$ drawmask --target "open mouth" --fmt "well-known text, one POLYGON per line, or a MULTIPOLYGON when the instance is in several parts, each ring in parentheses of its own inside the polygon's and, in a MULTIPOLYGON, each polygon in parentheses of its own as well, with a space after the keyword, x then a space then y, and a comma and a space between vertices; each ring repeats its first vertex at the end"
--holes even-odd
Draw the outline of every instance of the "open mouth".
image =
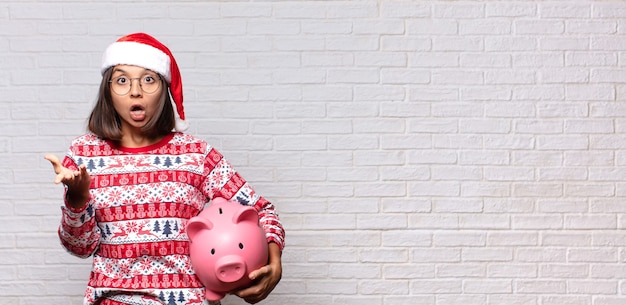
POLYGON ((145 119, 145 110, 143 106, 139 105, 133 105, 130 110, 130 115, 133 120, 137 121, 141 121, 145 119))

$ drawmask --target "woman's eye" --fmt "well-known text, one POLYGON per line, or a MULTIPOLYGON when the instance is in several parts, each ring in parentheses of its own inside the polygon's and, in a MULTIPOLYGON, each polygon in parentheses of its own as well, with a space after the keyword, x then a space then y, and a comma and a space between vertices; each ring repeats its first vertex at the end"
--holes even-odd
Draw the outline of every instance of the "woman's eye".
POLYGON ((155 77, 148 75, 149 76, 145 76, 144 79, 144 83, 151 83, 155 82, 155 77))
POLYGON ((119 84, 123 85, 127 83, 128 81, 129 80, 125 77, 118 77, 116 82, 119 84))

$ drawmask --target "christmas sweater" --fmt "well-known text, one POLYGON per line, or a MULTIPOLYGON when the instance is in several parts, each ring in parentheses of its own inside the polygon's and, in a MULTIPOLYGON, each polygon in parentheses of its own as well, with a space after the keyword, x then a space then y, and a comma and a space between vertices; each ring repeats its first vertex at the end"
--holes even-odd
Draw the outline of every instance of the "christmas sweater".
POLYGON ((58 233, 62 244, 70 253, 83 258, 93 256, 93 264, 84 299, 84 304, 182 305, 207 304, 204 298, 204 289, 191 267, 185 226, 188 220, 199 213, 212 198, 221 197, 241 204, 253 206, 258 211, 260 223, 264 228, 268 242, 274 242, 282 249, 284 245, 284 231, 273 205, 255 192, 219 152, 204 141, 183 133, 172 133, 156 144, 141 148, 124 148, 90 134, 83 135, 73 140, 67 154, 62 162, 65 167, 75 170, 84 163, 91 178, 90 197, 85 207, 78 209, 71 208, 67 203, 62 207, 62 218, 58 233))

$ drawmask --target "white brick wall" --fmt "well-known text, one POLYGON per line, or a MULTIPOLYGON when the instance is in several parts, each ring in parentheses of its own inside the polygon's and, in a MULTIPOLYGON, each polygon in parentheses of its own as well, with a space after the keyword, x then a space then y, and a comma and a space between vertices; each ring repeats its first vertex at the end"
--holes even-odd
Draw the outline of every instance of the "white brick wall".
MULTIPOLYGON (((278 205, 287 233, 283 280, 265 304, 558 305, 620 305, 626 303, 626 203, 626 126, 626 22, 626 2, 618 1, 283 1, 197 1, 119 2, 112 4, 52 0, 6 1, 0 2, 0 208, 0 304, 80 304, 91 262, 67 255, 57 242, 61 188, 52 184, 52 170, 42 157, 45 152, 63 154, 72 138, 82 132, 99 83, 99 63, 102 50, 119 35, 146 30, 170 46, 181 65, 191 133, 207 139, 224 152, 255 187, 278 205)), ((224 304, 244 304, 230 296, 224 304)))

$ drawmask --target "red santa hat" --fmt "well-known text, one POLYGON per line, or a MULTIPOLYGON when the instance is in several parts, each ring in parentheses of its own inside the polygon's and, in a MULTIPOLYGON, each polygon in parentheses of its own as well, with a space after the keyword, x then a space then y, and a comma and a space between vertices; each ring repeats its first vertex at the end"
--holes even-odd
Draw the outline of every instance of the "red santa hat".
POLYGON ((180 131, 187 129, 188 125, 185 121, 183 102, 182 82, 180 72, 177 64, 171 52, 167 47, 150 35, 143 33, 134 33, 122 37, 107 47, 102 57, 102 74, 110 67, 122 64, 139 66, 157 72, 165 78, 168 84, 173 103, 178 114, 175 130, 180 131))

